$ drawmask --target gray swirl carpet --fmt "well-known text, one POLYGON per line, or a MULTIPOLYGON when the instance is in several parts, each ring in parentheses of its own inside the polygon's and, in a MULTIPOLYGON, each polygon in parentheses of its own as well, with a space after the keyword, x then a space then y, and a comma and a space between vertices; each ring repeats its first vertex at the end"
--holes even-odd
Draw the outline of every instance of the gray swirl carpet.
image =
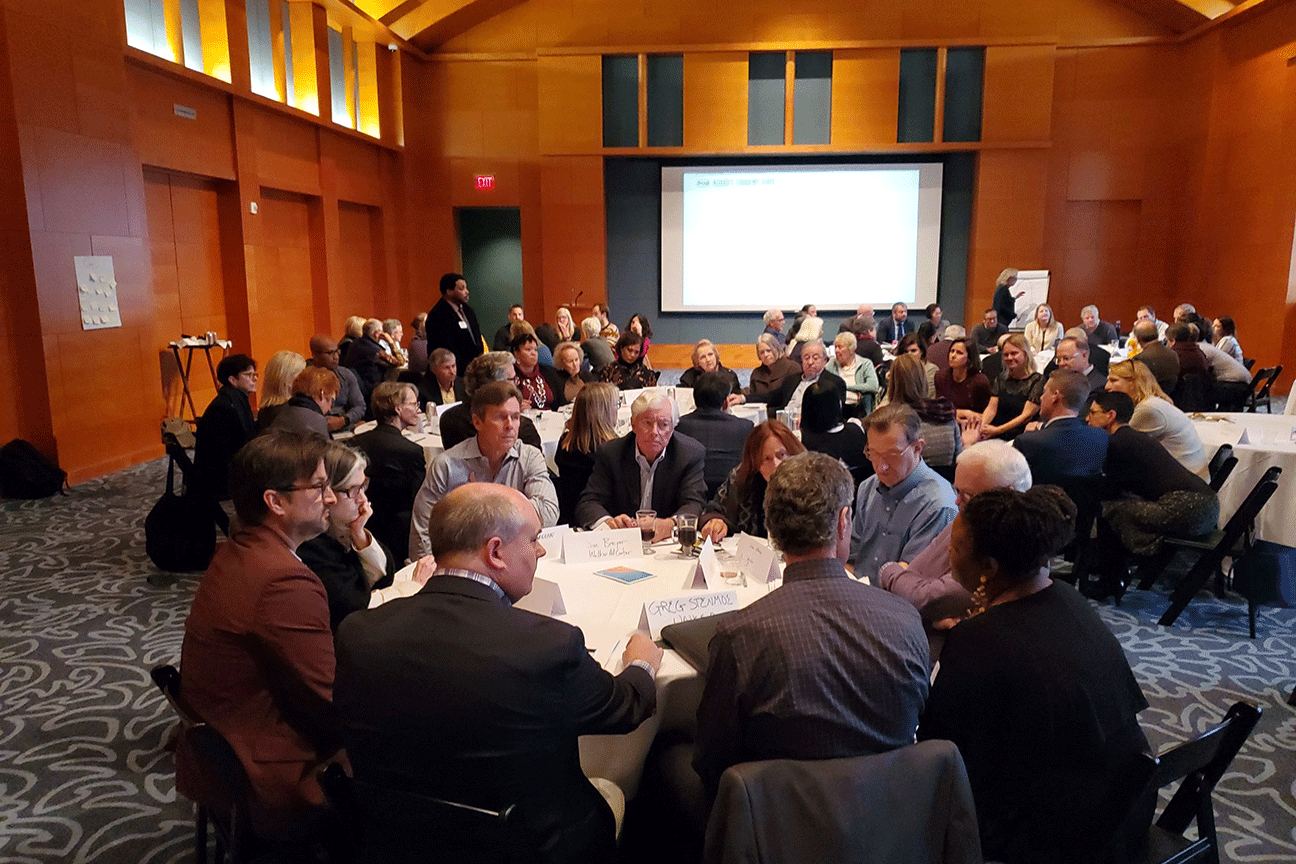
MULTIPOLYGON (((192 808, 176 796, 170 757, 162 748, 174 718, 147 674, 154 665, 178 660, 182 629, 197 576, 182 576, 172 588, 153 588, 146 579, 155 572, 144 553, 143 518, 162 490, 165 464, 159 460, 77 486, 67 497, 0 506, 0 862, 176 862, 192 860, 192 808)), ((1263 609, 1256 641, 1247 639, 1245 605, 1202 595, 1170 630, 1154 625, 1167 602, 1164 591, 1130 592, 1120 609, 1104 603, 1099 610, 1127 650, 1151 707, 1140 716, 1154 749, 1178 741, 1218 721, 1233 700, 1257 700, 1266 713, 1218 790, 1216 808, 1224 861, 1296 861, 1296 710, 1284 704, 1296 681, 1296 610, 1263 609)))

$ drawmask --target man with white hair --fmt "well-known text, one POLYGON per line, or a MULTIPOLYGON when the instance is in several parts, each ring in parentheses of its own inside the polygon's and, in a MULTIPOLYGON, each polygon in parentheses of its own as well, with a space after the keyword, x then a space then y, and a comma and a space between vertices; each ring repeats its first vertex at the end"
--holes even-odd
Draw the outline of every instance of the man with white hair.
POLYGON ((764 394, 748 394, 747 401, 767 403, 773 410, 787 410, 796 414, 800 414, 802 400, 807 389, 822 377, 831 383, 839 390, 841 400, 844 405, 847 389, 844 380, 839 376, 826 370, 828 359, 826 347, 820 339, 814 339, 803 344, 801 356, 802 375, 800 377, 789 375, 778 389, 764 394))
POLYGON ((778 343, 781 349, 786 343, 786 335, 784 329, 785 316, 782 310, 776 309, 772 309, 764 313, 763 319, 765 326, 763 333, 772 336, 778 343))
POLYGON ((579 526, 589 528, 623 528, 635 526, 635 511, 648 509, 655 510, 654 541, 669 537, 677 514, 699 515, 705 503, 705 447, 694 439, 674 431, 679 419, 677 404, 662 389, 643 392, 631 405, 632 432, 605 444, 596 455, 593 471, 576 508, 576 521, 579 526))
MULTIPOLYGON (((883 564, 878 573, 879 586, 910 601, 919 611, 928 625, 948 619, 961 618, 966 614, 971 597, 953 578, 950 563, 952 521, 910 562, 899 561, 883 564)), ((1009 442, 998 440, 987 440, 968 447, 958 456, 954 482, 956 505, 960 508, 973 497, 989 489, 1010 488, 1023 492, 1032 487, 1031 469, 1024 455, 1009 442)), ((932 661, 937 660, 934 644, 932 661)))
POLYGON ((592 372, 596 375, 607 365, 613 362, 615 358, 611 347, 607 340, 600 336, 602 325, 598 317, 591 316, 584 319, 581 323, 581 334, 583 338, 581 344, 583 352, 592 372))
POLYGON ((1097 307, 1091 304, 1083 307, 1081 311, 1081 321, 1089 343, 1095 345, 1113 344, 1119 341, 1119 335, 1114 325, 1109 322, 1102 321, 1097 307))

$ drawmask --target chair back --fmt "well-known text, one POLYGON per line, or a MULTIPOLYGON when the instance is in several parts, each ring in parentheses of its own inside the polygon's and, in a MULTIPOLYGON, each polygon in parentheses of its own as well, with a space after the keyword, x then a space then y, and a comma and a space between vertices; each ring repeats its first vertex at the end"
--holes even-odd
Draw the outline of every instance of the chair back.
POLYGON ((1271 392, 1273 384, 1283 369, 1282 364, 1275 367, 1264 367, 1254 374, 1247 400, 1247 411, 1255 413, 1260 403, 1264 403, 1267 412, 1271 408, 1271 392))
POLYGON ((1217 450, 1209 464, 1210 488, 1218 493, 1238 462, 1237 457, 1233 455, 1233 447, 1228 444, 1222 444, 1217 450))
POLYGON ((1219 548, 1227 550, 1234 550, 1238 542, 1251 533, 1257 516, 1276 491, 1282 468, 1278 466, 1271 466, 1262 476, 1224 527, 1219 548))
POLYGON ((709 864, 736 864, 753 861, 812 862, 816 864, 914 864, 982 861, 975 810, 963 760, 952 742, 933 739, 876 755, 811 761, 775 760, 738 764, 724 771, 706 833, 704 860, 709 864))
POLYGON ((1214 406, 1213 391, 1213 380, 1207 372, 1188 372, 1180 375, 1173 397, 1174 405, 1184 412, 1198 412, 1211 410, 1214 406))
MULTIPOLYGON (((1218 861, 1212 797, 1213 789, 1230 765, 1256 725, 1262 713, 1258 705, 1240 700, 1229 708, 1222 723, 1160 754, 1157 759, 1157 768, 1149 787, 1152 792, 1180 781, 1179 787, 1156 821, 1154 831, 1159 830, 1180 838, 1195 819, 1199 838, 1188 849, 1212 850, 1218 861)), ((1174 860, 1191 860, 1180 850, 1180 857, 1174 860)), ((1155 841, 1149 847, 1157 848, 1155 841)))
POLYGON ((339 763, 329 763, 319 774, 321 787, 346 829, 356 864, 414 864, 470 861, 474 864, 540 864, 542 857, 539 839, 525 827, 518 807, 510 805, 499 811, 433 797, 352 778, 339 763))

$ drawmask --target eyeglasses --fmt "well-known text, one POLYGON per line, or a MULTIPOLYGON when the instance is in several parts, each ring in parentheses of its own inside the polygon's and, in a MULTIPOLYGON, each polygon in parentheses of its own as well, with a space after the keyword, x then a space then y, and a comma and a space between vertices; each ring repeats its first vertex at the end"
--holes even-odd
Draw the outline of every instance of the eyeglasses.
POLYGON ((286 488, 279 488, 274 491, 288 494, 301 491, 316 491, 322 497, 329 488, 328 480, 326 476, 317 483, 301 486, 294 486, 286 488))
POLYGON ((865 446, 864 453, 865 457, 871 461, 884 461, 889 464, 901 460, 908 451, 913 448, 914 444, 912 443, 901 449, 882 452, 878 451, 872 451, 869 447, 865 446))
POLYGON ((335 489, 335 494, 341 497, 353 500, 360 494, 366 492, 369 487, 369 481, 367 478, 363 482, 348 489, 335 489))

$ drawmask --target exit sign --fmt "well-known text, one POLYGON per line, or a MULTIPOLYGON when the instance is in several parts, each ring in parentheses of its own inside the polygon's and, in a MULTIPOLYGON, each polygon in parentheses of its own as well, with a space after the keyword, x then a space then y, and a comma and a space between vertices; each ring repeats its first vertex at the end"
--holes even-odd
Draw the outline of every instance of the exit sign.
POLYGON ((477 190, 484 191, 493 190, 495 185, 495 175, 475 175, 475 186, 477 190))

